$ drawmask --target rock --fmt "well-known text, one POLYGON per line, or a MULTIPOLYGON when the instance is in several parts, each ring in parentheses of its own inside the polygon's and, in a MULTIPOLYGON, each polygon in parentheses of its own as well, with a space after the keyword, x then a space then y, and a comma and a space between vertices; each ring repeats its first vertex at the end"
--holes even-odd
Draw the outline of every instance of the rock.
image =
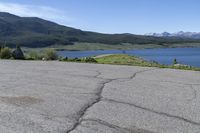
POLYGON ((174 64, 175 67, 190 67, 192 66, 181 64, 174 64))
POLYGON ((179 67, 183 65, 180 64, 174 64, 175 67, 179 67))
POLYGON ((24 56, 23 52, 19 46, 17 46, 16 51, 15 49, 12 53, 13 58, 16 59, 21 59, 21 60, 25 59, 24 56))
POLYGON ((46 61, 48 60, 44 57, 43 56, 42 61, 46 61))

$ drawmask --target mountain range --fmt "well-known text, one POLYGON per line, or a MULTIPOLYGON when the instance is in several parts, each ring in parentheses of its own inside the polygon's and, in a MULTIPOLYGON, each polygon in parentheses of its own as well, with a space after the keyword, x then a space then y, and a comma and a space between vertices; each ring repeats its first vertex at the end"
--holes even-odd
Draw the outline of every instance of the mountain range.
POLYGON ((185 38, 196 39, 200 39, 200 32, 190 32, 178 31, 180 32, 171 33, 167 32, 159 33, 150 33, 144 34, 147 36, 163 37, 174 37, 185 38))
POLYGON ((135 44, 139 44, 143 45, 150 44, 157 44, 159 45, 177 43, 184 43, 186 42, 191 43, 196 42, 200 42, 200 40, 196 40, 192 38, 182 38, 174 36, 168 35, 169 36, 158 35, 154 34, 150 36, 142 35, 137 35, 125 33, 126 34, 106 34, 94 32, 86 31, 70 27, 65 26, 49 21, 40 18, 34 17, 22 17, 18 16, 8 13, 4 12, 0 12, 0 44, 5 44, 10 47, 14 47, 18 44, 22 46, 29 47, 46 47, 52 45, 72 45, 76 42, 99 43, 107 44, 109 45, 113 45, 127 43, 134 45, 135 44))

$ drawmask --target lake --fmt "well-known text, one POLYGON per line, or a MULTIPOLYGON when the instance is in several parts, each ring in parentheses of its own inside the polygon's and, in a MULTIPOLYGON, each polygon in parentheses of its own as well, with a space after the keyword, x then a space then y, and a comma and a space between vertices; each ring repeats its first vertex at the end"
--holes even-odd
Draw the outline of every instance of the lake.
POLYGON ((73 58, 78 57, 76 58, 95 56, 105 54, 125 54, 138 56, 143 58, 147 60, 159 62, 160 64, 171 65, 173 61, 175 58, 177 59, 179 63, 183 64, 192 65, 190 66, 200 67, 200 48, 164 48, 160 49, 152 49, 134 50, 104 50, 86 51, 59 51, 58 53, 59 55, 64 57, 73 58))

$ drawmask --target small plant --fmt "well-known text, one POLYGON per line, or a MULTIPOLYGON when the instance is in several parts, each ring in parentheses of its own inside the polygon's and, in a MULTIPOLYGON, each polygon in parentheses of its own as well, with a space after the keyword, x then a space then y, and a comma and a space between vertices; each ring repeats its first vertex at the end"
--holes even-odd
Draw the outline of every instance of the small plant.
POLYGON ((2 59, 10 59, 12 57, 11 50, 7 47, 3 48, 1 48, 0 57, 2 59))
POLYGON ((49 49, 45 51, 44 59, 45 58, 47 60, 57 60, 58 58, 58 56, 55 50, 51 49, 49 49))
POLYGON ((173 65, 178 64, 178 62, 176 58, 175 58, 173 62, 173 65))
POLYGON ((68 59, 67 55, 64 59, 66 62, 68 59))
POLYGON ((42 60, 43 56, 37 52, 35 51, 31 51, 28 55, 28 59, 31 60, 42 60))

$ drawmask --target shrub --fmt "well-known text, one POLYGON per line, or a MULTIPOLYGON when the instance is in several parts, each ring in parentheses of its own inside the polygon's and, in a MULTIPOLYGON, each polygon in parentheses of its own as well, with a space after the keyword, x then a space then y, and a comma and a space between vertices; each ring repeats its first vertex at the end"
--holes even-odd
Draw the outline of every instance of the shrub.
POLYGON ((75 56, 74 61, 80 62, 82 60, 80 59, 76 57, 75 56))
POLYGON ((46 59, 47 60, 57 60, 58 58, 58 56, 55 50, 51 49, 49 49, 45 51, 44 59, 45 57, 46 59))
POLYGON ((176 58, 173 60, 173 65, 178 64, 178 62, 176 58))
POLYGON ((64 59, 66 62, 68 59, 67 55, 64 59))
POLYGON ((11 50, 7 47, 3 48, 2 47, 0 54, 0 58, 3 59, 10 59, 12 57, 11 50))
POLYGON ((44 57, 42 55, 37 52, 33 51, 31 51, 28 55, 28 59, 35 60, 40 60, 44 57))
POLYGON ((82 60, 76 57, 72 59, 68 59, 69 61, 76 62, 80 62, 82 60))
POLYGON ((97 63, 97 62, 94 58, 88 57, 85 59, 85 62, 90 63, 97 63))

